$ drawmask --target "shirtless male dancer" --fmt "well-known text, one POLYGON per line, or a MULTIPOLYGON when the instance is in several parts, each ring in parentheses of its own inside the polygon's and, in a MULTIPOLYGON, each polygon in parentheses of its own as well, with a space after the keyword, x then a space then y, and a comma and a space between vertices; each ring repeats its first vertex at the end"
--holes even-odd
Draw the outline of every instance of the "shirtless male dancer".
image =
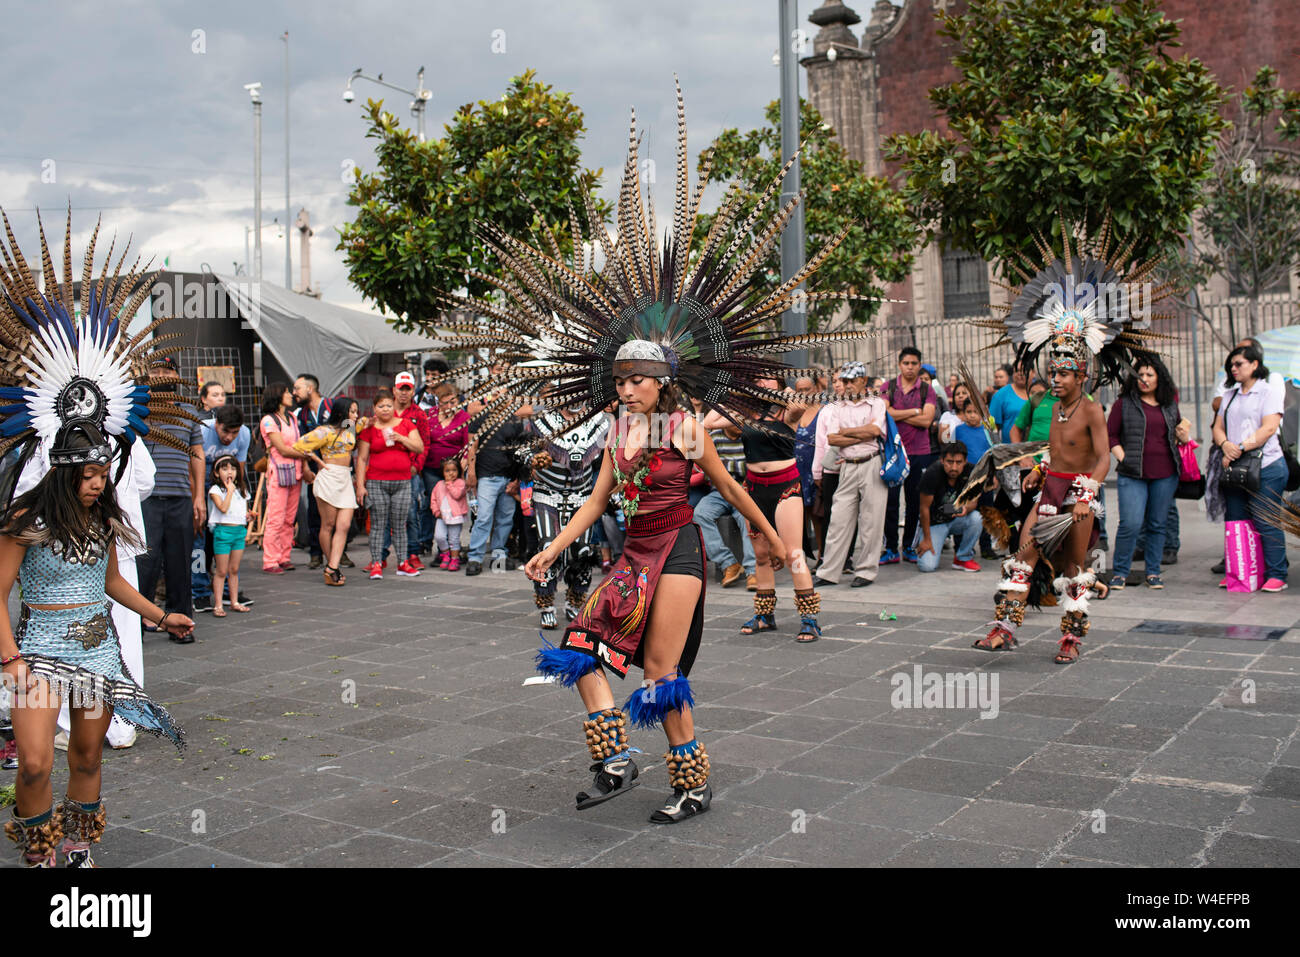
POLYGON ((1100 536, 1095 517, 1102 515, 1098 492, 1108 470, 1110 457, 1105 421, 1100 405, 1085 395, 1090 351, 1084 339, 1069 333, 1069 326, 1050 343, 1049 375, 1053 394, 1058 400, 1049 432, 1049 455, 1026 476, 1022 486, 1026 492, 1042 485, 1037 505, 1027 518, 1019 550, 1004 561, 995 615, 987 635, 974 643, 975 648, 992 651, 1016 648, 1015 632, 1022 623, 1031 581, 1038 562, 1045 558, 1058 575, 1052 582, 1063 606, 1060 646, 1054 659, 1059 665, 1078 661, 1082 640, 1088 632, 1088 590, 1096 582, 1086 558, 1100 536), (1043 555, 1031 531, 1038 520, 1059 514, 1069 508, 1074 524, 1055 553, 1043 555))

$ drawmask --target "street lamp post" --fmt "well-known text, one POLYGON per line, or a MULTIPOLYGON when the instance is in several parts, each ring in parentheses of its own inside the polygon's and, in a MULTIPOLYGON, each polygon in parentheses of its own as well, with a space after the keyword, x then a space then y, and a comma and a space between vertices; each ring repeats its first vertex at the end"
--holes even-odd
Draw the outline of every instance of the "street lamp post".
POLYGON ((363 79, 415 97, 410 105, 411 114, 416 117, 418 138, 420 142, 426 141, 425 128, 425 113, 427 104, 432 92, 424 87, 425 68, 421 66, 417 73, 417 89, 411 90, 384 81, 382 72, 376 77, 365 75, 360 67, 354 70, 347 82, 343 96, 344 102, 352 102, 354 95, 351 87, 354 80, 363 79))
POLYGON ((261 213, 261 129, 262 101, 260 95, 260 81, 244 85, 251 98, 254 118, 254 228, 254 280, 260 283, 262 276, 261 213))
MULTIPOLYGON (((797 0, 778 0, 780 37, 779 53, 781 102, 781 149, 783 162, 795 154, 799 146, 800 126, 797 61, 793 47, 797 18, 797 0)), ((783 282, 795 275, 805 262, 803 208, 798 205, 781 236, 781 269, 783 282)), ((807 332, 807 307, 800 295, 805 288, 801 284, 797 289, 796 307, 786 310, 782 317, 782 330, 785 335, 801 335, 807 332)), ((800 164, 797 157, 782 184, 779 208, 783 208, 800 190, 800 164)), ((797 368, 807 366, 807 350, 798 350, 787 354, 789 362, 797 368)))
MULTIPOLYGON (((289 110, 290 88, 289 55, 289 34, 286 29, 282 37, 285 47, 285 103, 285 158, 284 191, 286 224, 290 222, 291 213, 290 198, 290 131, 289 110)), ((285 244, 285 289, 292 292, 291 251, 291 237, 287 229, 284 234, 285 244)))

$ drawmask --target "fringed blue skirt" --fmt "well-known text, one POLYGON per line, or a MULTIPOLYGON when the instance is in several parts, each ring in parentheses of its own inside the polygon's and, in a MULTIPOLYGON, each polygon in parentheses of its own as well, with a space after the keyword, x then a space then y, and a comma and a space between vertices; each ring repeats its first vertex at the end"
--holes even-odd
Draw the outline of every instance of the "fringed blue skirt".
POLYGON ((111 616, 111 602, 57 610, 36 609, 25 604, 14 637, 30 672, 48 682, 52 690, 74 708, 106 707, 132 725, 156 736, 165 735, 182 751, 184 746, 184 732, 165 709, 151 700, 128 672, 121 656, 119 641, 111 616))

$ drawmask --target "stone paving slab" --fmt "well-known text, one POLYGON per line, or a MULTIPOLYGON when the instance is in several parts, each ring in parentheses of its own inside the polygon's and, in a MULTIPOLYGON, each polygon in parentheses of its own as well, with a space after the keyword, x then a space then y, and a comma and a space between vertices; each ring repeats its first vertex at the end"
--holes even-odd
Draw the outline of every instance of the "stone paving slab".
MULTIPOLYGON (((186 756, 144 736, 130 751, 104 751, 104 791, 111 825, 96 859, 105 866, 474 867, 577 866, 1295 866, 1300 846, 1300 594, 1225 596, 1210 573, 1222 534, 1184 502, 1183 549, 1161 592, 1134 586, 1093 605, 1095 621, 1080 662, 1062 669, 1051 662, 1058 634, 1054 610, 1029 614, 1016 652, 989 655, 969 648, 987 621, 994 564, 975 575, 943 571, 923 579, 908 565, 885 567, 873 588, 823 590, 824 641, 796 646, 788 583, 781 585, 777 632, 745 638, 735 629, 753 611, 749 592, 709 587, 703 643, 694 674, 697 728, 712 757, 715 804, 708 814, 667 829, 645 822, 667 793, 660 733, 635 732, 644 784, 625 796, 579 815, 572 795, 591 786, 576 694, 550 684, 524 686, 537 643, 536 613, 523 575, 426 572, 418 578, 370 582, 354 574, 344 589, 325 588, 315 579, 247 574, 244 588, 258 600, 252 615, 200 619, 195 645, 146 636, 146 684, 190 732, 186 756), (994 708, 943 699, 901 708, 895 694, 918 669, 944 693, 962 674, 998 687, 994 708), (1252 641, 1132 630, 1142 620, 1251 624, 1286 630, 1280 640, 1252 641)), ((640 678, 636 672, 614 690, 620 702, 640 678)), ((56 794, 67 779, 61 754, 53 777, 56 794)))

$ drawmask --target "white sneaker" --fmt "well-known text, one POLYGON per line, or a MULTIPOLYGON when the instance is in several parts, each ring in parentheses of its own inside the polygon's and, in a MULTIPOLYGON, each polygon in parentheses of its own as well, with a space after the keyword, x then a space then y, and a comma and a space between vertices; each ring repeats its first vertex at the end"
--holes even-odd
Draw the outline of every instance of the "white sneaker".
POLYGON ((69 738, 67 732, 59 730, 54 737, 54 747, 59 750, 63 751, 67 751, 69 747, 69 738))
MULTIPOLYGON (((112 749, 117 750, 128 749, 134 746, 137 740, 137 730, 129 725, 126 731, 120 738, 118 735, 109 733, 109 742, 112 749)), ((110 728, 110 732, 115 729, 110 728)))

